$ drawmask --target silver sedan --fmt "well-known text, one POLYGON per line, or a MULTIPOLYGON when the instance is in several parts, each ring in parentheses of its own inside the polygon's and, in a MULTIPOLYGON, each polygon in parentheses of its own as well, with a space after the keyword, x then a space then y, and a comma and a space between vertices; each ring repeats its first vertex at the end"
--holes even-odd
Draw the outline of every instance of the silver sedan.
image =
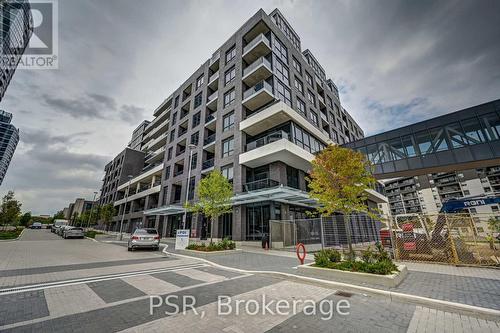
POLYGON ((155 250, 159 250, 160 237, 156 229, 150 228, 139 228, 132 233, 130 238, 128 242, 128 251, 132 251, 137 248, 150 248, 155 250))
POLYGON ((63 231, 63 238, 67 239, 68 238, 84 238, 84 232, 83 228, 77 227, 67 226, 63 231))

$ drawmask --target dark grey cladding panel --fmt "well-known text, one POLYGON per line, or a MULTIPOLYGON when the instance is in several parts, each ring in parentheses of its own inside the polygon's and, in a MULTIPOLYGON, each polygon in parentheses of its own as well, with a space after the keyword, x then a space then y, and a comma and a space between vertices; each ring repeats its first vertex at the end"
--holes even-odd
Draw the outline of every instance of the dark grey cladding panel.
POLYGON ((396 171, 404 171, 408 169, 408 161, 404 159, 403 160, 399 160, 394 162, 396 171))
POLYGON ((433 167, 438 166, 438 161, 435 155, 436 154, 430 154, 428 155, 422 156, 422 162, 424 167, 433 167))
POLYGON ((439 165, 449 165, 455 163, 455 161, 453 153, 450 151, 443 151, 435 154, 439 165))
POLYGON ((408 159, 408 165, 410 170, 417 169, 419 169, 423 167, 423 165, 422 161, 420 157, 414 157, 408 159))
POLYGON ((419 123, 411 125, 411 130, 414 132, 416 132, 427 129, 427 127, 426 122, 422 122, 420 123, 419 123))
POLYGON ((496 141, 494 142, 490 142, 490 145, 493 153, 495 157, 500 157, 500 141, 496 141))
POLYGON ((382 163, 382 167, 384 171, 384 173, 388 173, 395 172, 395 166, 393 162, 388 162, 383 164, 382 163))
POLYGON ((463 148, 452 150, 453 153, 456 161, 457 163, 468 162, 475 160, 470 150, 466 147, 465 147, 463 148))
POLYGON ((473 156, 474 156, 475 160, 480 160, 493 158, 494 156, 492 152, 488 143, 483 143, 485 144, 480 144, 474 145, 469 147, 473 156))

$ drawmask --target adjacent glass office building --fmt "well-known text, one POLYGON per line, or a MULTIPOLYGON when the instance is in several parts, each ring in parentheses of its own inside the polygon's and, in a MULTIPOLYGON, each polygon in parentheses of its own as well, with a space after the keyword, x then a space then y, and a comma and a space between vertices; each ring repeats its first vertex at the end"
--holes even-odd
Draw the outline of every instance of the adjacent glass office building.
POLYGON ((13 155, 19 140, 19 130, 11 124, 12 114, 4 111, 0 109, 0 186, 2 183, 4 178, 13 155))

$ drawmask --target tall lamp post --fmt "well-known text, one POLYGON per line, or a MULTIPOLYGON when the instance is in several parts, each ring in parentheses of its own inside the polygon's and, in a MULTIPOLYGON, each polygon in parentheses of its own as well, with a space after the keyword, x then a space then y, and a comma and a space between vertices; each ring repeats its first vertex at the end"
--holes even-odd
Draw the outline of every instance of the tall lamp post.
POLYGON ((125 197, 125 201, 123 210, 122 215, 120 226, 120 231, 119 238, 120 242, 123 238, 123 234, 122 232, 123 228, 123 225, 124 217, 126 209, 128 197, 131 183, 131 179, 134 177, 132 175, 128 175, 128 182, 127 189, 125 197))
POLYGON ((93 201, 92 202, 90 211, 89 215, 87 228, 90 228, 91 219, 94 205, 96 198, 96 196, 98 192, 94 191, 93 193, 94 193, 93 201))
POLYGON ((192 164, 192 158, 193 152, 197 147, 197 146, 193 144, 188 144, 188 148, 190 151, 189 155, 188 172, 187 186, 185 198, 184 213, 182 223, 182 228, 184 229, 186 228, 187 212, 188 199, 190 190, 190 183, 192 164))

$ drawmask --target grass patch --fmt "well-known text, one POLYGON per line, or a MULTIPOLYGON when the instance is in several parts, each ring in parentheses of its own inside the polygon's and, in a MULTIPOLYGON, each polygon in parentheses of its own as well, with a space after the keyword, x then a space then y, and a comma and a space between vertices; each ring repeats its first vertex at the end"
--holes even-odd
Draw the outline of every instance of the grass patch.
POLYGON ((95 238, 96 235, 100 235, 105 233, 97 231, 91 230, 86 232, 85 233, 85 237, 91 238, 95 238))
POLYGON ((5 240, 14 239, 18 238, 21 233, 23 229, 21 228, 17 228, 13 230, 7 230, 9 231, 3 230, 5 231, 0 231, 0 240, 5 240))
POLYGON ((185 249, 192 250, 206 252, 222 251, 229 250, 234 250, 236 247, 236 243, 228 239, 224 239, 224 240, 217 242, 212 242, 207 245, 204 243, 199 244, 193 243, 189 244, 185 249))

